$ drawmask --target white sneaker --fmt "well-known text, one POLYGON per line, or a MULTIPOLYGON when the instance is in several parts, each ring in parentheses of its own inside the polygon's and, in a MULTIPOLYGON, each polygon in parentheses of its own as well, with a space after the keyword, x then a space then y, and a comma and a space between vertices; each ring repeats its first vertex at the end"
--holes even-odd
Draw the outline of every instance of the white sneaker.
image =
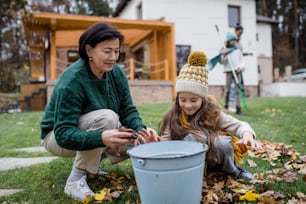
POLYGON ((248 180, 251 180, 256 178, 253 174, 239 167, 238 168, 240 171, 238 175, 237 177, 236 175, 236 178, 240 178, 248 180))
POLYGON ((92 197, 94 196, 94 192, 90 189, 87 183, 87 178, 85 174, 80 180, 74 182, 68 183, 66 183, 64 190, 65 193, 70 196, 74 199, 79 201, 83 201, 86 197, 86 196, 90 196, 92 197))

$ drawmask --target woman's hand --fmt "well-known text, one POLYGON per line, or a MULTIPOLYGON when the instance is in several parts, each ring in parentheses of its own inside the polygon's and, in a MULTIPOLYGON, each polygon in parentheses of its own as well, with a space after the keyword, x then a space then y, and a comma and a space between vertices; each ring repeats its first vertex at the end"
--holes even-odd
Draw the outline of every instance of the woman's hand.
POLYGON ((119 153, 119 147, 129 142, 129 140, 133 138, 134 136, 133 130, 129 130, 129 129, 123 131, 119 129, 110 129, 112 130, 107 130, 102 133, 102 142, 107 146, 108 146, 114 150, 114 151, 119 153))
POLYGON ((145 129, 143 128, 142 130, 137 133, 136 134, 137 139, 135 141, 135 146, 141 144, 149 143, 152 142, 156 142, 160 141, 160 136, 156 135, 155 131, 151 129, 145 129))
POLYGON ((259 149, 263 148, 262 147, 261 143, 255 140, 253 134, 250 132, 247 131, 243 133, 242 138, 243 139, 241 139, 237 142, 235 143, 239 145, 240 144, 244 144, 250 146, 252 148, 259 149))

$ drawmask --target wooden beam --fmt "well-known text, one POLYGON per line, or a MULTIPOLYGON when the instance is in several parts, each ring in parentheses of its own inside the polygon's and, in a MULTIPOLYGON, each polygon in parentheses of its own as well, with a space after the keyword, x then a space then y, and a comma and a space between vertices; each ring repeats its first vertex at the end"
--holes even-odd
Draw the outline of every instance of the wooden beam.
POLYGON ((171 24, 170 28, 170 32, 168 34, 170 39, 168 44, 169 50, 169 54, 168 59, 170 60, 169 65, 170 63, 170 69, 171 71, 170 76, 171 81, 172 79, 173 85, 173 100, 175 100, 176 94, 176 78, 177 74, 176 59, 176 55, 175 38, 175 31, 174 24, 171 24))
POLYGON ((61 47, 78 47, 79 45, 79 38, 84 31, 85 30, 76 30, 74 31, 57 31, 56 34, 56 47, 60 48, 61 47))
POLYGON ((57 30, 63 30, 82 29, 86 29, 91 25, 97 22, 108 22, 117 27, 123 29, 133 28, 138 29, 149 29, 161 31, 165 31, 165 32, 169 30, 169 24, 162 21, 156 20, 133 20, 114 18, 100 17, 96 16, 76 15, 66 14, 44 13, 35 13, 30 15, 22 13, 22 15, 24 20, 24 24, 28 30, 44 29, 43 30, 47 29, 52 30, 55 26, 57 30), (54 19, 51 22, 50 19, 54 19))
POLYGON ((51 71, 50 69, 51 74, 50 79, 51 81, 55 81, 57 78, 56 61, 57 56, 56 55, 56 41, 55 32, 51 32, 51 41, 50 46, 51 44, 50 51, 50 67, 51 71))
POLYGON ((130 47, 134 47, 137 44, 142 41, 152 33, 152 30, 146 30, 144 31, 140 34, 138 35, 126 42, 130 47))

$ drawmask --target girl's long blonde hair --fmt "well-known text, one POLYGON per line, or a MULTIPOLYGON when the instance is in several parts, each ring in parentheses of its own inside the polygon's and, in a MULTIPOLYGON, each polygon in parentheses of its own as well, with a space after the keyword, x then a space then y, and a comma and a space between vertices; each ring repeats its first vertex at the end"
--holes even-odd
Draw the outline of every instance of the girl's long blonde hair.
POLYGON ((191 117, 187 117, 187 123, 186 125, 183 118, 182 122, 182 116, 184 119, 184 114, 185 114, 179 105, 179 100, 177 95, 175 102, 171 108, 168 111, 160 122, 158 128, 158 133, 161 137, 167 129, 168 130, 172 140, 182 140, 189 133, 193 134, 200 143, 202 140, 201 134, 205 134, 207 137, 207 141, 209 148, 208 155, 217 155, 218 153, 214 151, 213 145, 218 135, 218 129, 217 124, 220 116, 221 110, 220 106, 217 103, 215 98, 211 96, 202 99, 202 105, 198 111, 191 117))

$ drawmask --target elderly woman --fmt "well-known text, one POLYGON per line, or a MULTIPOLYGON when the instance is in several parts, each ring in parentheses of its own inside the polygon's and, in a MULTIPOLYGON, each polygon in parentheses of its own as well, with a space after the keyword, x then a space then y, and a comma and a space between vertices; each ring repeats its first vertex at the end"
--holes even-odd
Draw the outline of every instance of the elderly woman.
POLYGON ((126 151, 128 147, 133 145, 132 139, 137 131, 145 138, 151 137, 152 141, 157 140, 153 131, 147 130, 141 119, 137 110, 133 104, 130 93, 127 77, 121 68, 116 65, 120 51, 120 46, 123 41, 123 37, 121 33, 108 23, 99 22, 88 28, 81 36, 79 40, 79 52, 80 58, 65 70, 58 79, 53 91, 51 98, 45 109, 45 113, 41 122, 41 135, 42 143, 49 152, 62 157, 75 157, 73 167, 64 189, 65 193, 77 200, 83 200, 88 196, 93 196, 94 194, 87 184, 87 179, 88 175, 92 176, 98 174, 101 161, 105 154, 113 164, 128 158, 126 151), (121 126, 128 127, 122 129, 121 126))

